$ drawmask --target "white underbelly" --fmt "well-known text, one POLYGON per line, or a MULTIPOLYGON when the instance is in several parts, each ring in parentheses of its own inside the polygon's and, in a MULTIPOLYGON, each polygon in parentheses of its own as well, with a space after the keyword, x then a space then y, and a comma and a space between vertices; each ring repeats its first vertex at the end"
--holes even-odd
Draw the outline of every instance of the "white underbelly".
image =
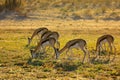
POLYGON ((70 49, 74 48, 79 49, 80 48, 79 44, 76 44, 72 46, 71 45, 70 49))
POLYGON ((56 35, 52 35, 48 37, 50 37, 55 38, 57 41, 57 36, 56 35))
POLYGON ((104 40, 100 42, 101 45, 106 43, 107 41, 108 43, 107 39, 104 39, 104 40))
POLYGON ((40 35, 44 32, 41 31, 37 34, 40 35))
POLYGON ((42 44, 42 47, 51 46, 49 42, 46 42, 42 44))

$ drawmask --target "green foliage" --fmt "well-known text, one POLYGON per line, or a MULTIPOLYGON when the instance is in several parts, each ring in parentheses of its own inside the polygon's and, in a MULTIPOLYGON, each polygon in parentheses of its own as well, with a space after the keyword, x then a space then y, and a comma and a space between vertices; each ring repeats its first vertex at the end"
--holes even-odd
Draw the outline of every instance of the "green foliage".
POLYGON ((15 10, 13 9, 17 8, 21 6, 21 0, 6 0, 5 3, 6 9, 11 10, 15 10))
POLYGON ((25 0, 3 0, 5 1, 1 1, 0 4, 0 12, 5 11, 9 13, 10 12, 17 12, 18 14, 17 15, 26 17, 28 12, 30 11, 27 9, 26 10, 27 1, 25 0))

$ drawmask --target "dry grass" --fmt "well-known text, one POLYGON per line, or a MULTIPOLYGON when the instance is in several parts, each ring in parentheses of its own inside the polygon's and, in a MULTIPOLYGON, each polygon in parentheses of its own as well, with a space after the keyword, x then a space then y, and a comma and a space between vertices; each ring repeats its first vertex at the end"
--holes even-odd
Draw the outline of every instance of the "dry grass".
MULTIPOLYGON (((15 15, 11 13, 11 15, 2 13, 0 15, 0 68, 0 79, 3 80, 3 79, 8 80, 8 79, 13 80, 39 80, 37 79, 44 80, 91 80, 89 79, 98 80, 120 80, 120 63, 119 65, 120 59, 119 60, 120 54, 120 46, 119 42, 120 38, 120 20, 119 22, 120 14, 119 16, 120 11, 119 8, 120 4, 119 0, 111 0, 111 2, 108 1, 110 0, 94 0, 91 4, 91 1, 87 0, 53 0, 33 0, 29 0, 29 1, 26 6, 25 5, 26 9, 25 12, 23 9, 23 13, 28 11, 26 10, 33 10, 28 13, 29 17, 27 18, 16 17, 15 15), (60 43, 60 49, 64 46, 66 42, 72 39, 78 38, 82 38, 86 40, 88 45, 87 46, 92 58, 94 56, 92 52, 93 52, 95 48, 95 44, 98 37, 104 34, 110 34, 114 36, 115 38, 115 45, 117 49, 117 55, 115 61, 111 63, 103 63, 97 62, 89 64, 88 63, 82 64, 81 61, 83 55, 82 51, 74 49, 74 54, 70 54, 74 57, 78 59, 73 60, 69 60, 65 59, 67 57, 65 53, 61 54, 60 59, 56 60, 51 57, 54 53, 52 49, 51 49, 47 52, 48 56, 46 58, 40 59, 35 59, 30 62, 31 61, 30 57, 31 57, 29 49, 37 45, 35 44, 36 38, 33 41, 30 47, 26 48, 27 42, 27 38, 32 35, 33 31, 37 28, 39 28, 40 27, 45 27, 53 31, 57 31, 61 34, 59 39, 60 43), (2 19, 1 18, 3 16, 4 16, 2 19), (90 18, 95 18, 93 19, 90 18), (105 19, 103 20, 100 19, 105 19)), ((2 3, 0 0, 0 7, 2 3)))
MULTIPOLYGON (((62 80, 70 80, 70 79, 74 80, 78 79, 79 80, 87 80, 92 79, 97 80, 101 79, 106 80, 114 80, 112 79, 119 80, 120 78, 120 63, 119 65, 120 58, 119 60, 120 54, 120 46, 119 42, 120 36, 120 26, 119 21, 117 22, 113 21, 109 21, 103 22, 105 21, 101 21, 98 23, 94 22, 96 21, 88 20, 85 21, 81 20, 76 21, 72 20, 61 20, 57 19, 49 20, 49 17, 48 20, 32 20, 30 19, 22 21, 6 20, 4 20, 0 21, 0 71, 0 79, 11 79, 9 80, 17 79, 21 79, 25 80, 27 79, 34 80, 39 79, 48 80, 55 79, 62 80), (27 43, 27 37, 31 35, 34 30, 35 29, 39 27, 46 27, 50 29, 50 30, 57 31, 60 33, 60 38, 59 40, 61 44, 60 48, 62 48, 68 40, 69 40, 77 38, 82 38, 86 40, 88 44, 88 48, 91 54, 92 54, 91 50, 95 49, 95 45, 97 38, 103 34, 112 34, 115 38, 115 45, 117 49, 117 55, 115 61, 111 63, 95 63, 90 64, 84 63, 86 64, 81 64, 81 61, 77 60, 71 60, 73 61, 68 60, 64 60, 64 56, 65 58, 66 56, 64 52, 60 57, 60 60, 55 60, 50 57, 42 60, 38 59, 34 60, 32 60, 32 62, 28 64, 27 62, 30 61, 30 55, 29 48, 25 47, 27 43)), ((71 54, 79 59, 78 54, 83 55, 81 51, 75 50, 74 49, 75 54, 71 54)), ((53 54, 53 50, 50 50, 47 52, 50 56, 52 52, 53 54)), ((31 46, 35 46, 34 41, 31 46)))
MULTIPOLYGON (((50 10, 54 12, 54 11, 52 10, 57 9, 60 15, 56 17, 58 18, 67 19, 65 18, 70 18, 75 20, 80 19, 93 19, 97 22, 102 19, 105 20, 118 20, 116 21, 120 20, 120 14, 119 16, 120 10, 120 1, 118 0, 110 0, 112 1, 106 0, 96 0, 92 1, 86 0, 70 0, 72 1, 66 0, 56 0, 58 1, 52 0, 43 0, 45 1, 33 0, 25 1, 21 0, 23 1, 22 6, 19 6, 21 7, 16 9, 16 11, 19 13, 16 15, 26 17, 30 16, 29 14, 40 11, 41 12, 39 13, 43 13, 41 11, 44 10, 50 10), (116 15, 111 15, 111 13, 113 13, 116 15)), ((0 11, 1 13, 3 9, 1 8, 4 8, 4 4, 3 6, 5 0, 1 0, 0 3, 0 11)), ((52 13, 55 14, 57 13, 52 13)))

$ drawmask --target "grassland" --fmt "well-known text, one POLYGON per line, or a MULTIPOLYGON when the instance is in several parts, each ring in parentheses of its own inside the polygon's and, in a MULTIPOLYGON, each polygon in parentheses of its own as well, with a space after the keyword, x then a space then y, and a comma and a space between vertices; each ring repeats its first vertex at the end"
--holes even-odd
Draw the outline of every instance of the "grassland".
POLYGON ((93 2, 89 0, 29 0, 25 0, 24 5, 21 6, 21 8, 15 9, 16 11, 12 11, 5 13, 4 10, 5 6, 4 4, 5 0, 1 0, 0 3, 0 58, 0 80, 120 80, 120 25, 120 0, 94 0, 93 2), (58 31, 60 35, 59 42, 60 40, 60 49, 64 46, 66 42, 72 39, 79 38, 85 39, 87 42, 87 46, 91 56, 90 59, 94 58, 94 53, 96 41, 98 37, 104 34, 110 34, 114 36, 115 40, 115 45, 117 50, 116 54, 117 54, 115 59, 113 62, 109 63, 102 63, 98 62, 92 63, 87 63, 83 64, 82 65, 81 60, 83 56, 83 52, 79 50, 74 49, 74 54, 70 54, 76 59, 72 60, 67 60, 66 57, 67 57, 64 51, 62 55, 61 53, 59 60, 55 60, 52 56, 54 53, 52 49, 51 48, 47 51, 47 55, 45 58, 41 59, 33 59, 30 63, 31 57, 29 49, 35 46, 36 46, 36 37, 33 41, 30 47, 26 48, 27 42, 27 38, 31 36, 34 30, 40 27, 45 27, 53 31, 58 31), (23 15, 27 15, 26 17, 23 15), (18 9, 18 14, 17 12, 18 9))
MULTIPOLYGON (((53 19, 43 20, 33 20, 29 19, 27 20, 20 21, 10 20, 1 20, 0 23, 0 79, 3 80, 54 80, 92 80, 90 79, 97 80, 120 80, 120 46, 119 42, 120 38, 120 26, 119 21, 102 21, 102 20, 97 23, 93 20, 76 20, 78 21, 72 20, 53 19), (68 40, 74 39, 77 38, 82 38, 86 40, 88 45, 88 51, 89 49, 91 55, 93 55, 92 51, 95 49, 95 44, 98 37, 104 34, 112 34, 115 38, 115 45, 117 49, 117 55, 115 61, 111 63, 94 63, 88 64, 90 63, 81 64, 81 60, 70 60, 64 59, 66 56, 65 52, 61 55, 59 60, 56 60, 51 57, 53 50, 51 49, 46 53, 51 56, 48 58, 32 60, 32 61, 29 65, 28 62, 31 56, 29 51, 30 47, 28 48, 25 47, 27 43, 27 37, 31 36, 32 32, 33 34, 34 29, 38 28, 39 27, 46 27, 51 30, 53 31, 57 31, 61 34, 59 39, 60 43, 60 48, 62 48, 68 40)), ((74 56, 78 58, 81 56, 77 57, 79 53, 82 57, 82 52, 78 50, 74 50, 75 54, 71 54, 74 56)), ((35 42, 35 38, 32 43, 31 47, 36 45, 35 42)))

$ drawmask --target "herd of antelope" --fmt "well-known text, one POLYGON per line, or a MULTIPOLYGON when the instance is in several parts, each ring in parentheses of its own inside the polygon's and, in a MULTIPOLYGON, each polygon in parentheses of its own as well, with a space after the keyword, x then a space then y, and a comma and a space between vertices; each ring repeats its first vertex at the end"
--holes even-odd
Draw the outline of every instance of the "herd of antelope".
MULTIPOLYGON (((57 59, 58 59, 61 53, 65 51, 66 49, 66 53, 70 51, 71 51, 71 52, 73 55, 72 50, 73 48, 80 49, 83 51, 84 55, 83 60, 82 58, 82 62, 83 64, 87 54, 88 56, 88 61, 90 57, 90 56, 89 52, 87 48, 87 43, 84 39, 80 39, 79 37, 79 39, 75 39, 68 41, 62 49, 60 49, 60 42, 58 41, 59 37, 59 33, 58 32, 54 32, 49 30, 48 29, 43 27, 44 28, 39 28, 35 30, 30 38, 28 36, 28 46, 29 46, 33 39, 36 35, 39 37, 39 42, 38 42, 36 47, 35 45, 35 49, 30 49, 31 54, 32 58, 36 58, 40 55, 38 55, 38 51, 43 50, 45 52, 46 52, 45 49, 46 51, 46 46, 48 46, 52 47, 55 53, 56 60, 57 59), (57 44, 57 47, 54 45, 57 44)), ((106 34, 108 35, 104 35, 98 38, 96 44, 96 55, 95 59, 98 59, 100 55, 100 51, 105 49, 103 49, 103 46, 105 46, 105 42, 106 44, 107 42, 111 53, 112 52, 114 48, 114 51, 116 50, 114 44, 114 37, 112 35, 106 34)), ((109 59, 110 57, 110 52, 109 54, 109 59)), ((114 53, 115 56, 115 52, 114 53)))

